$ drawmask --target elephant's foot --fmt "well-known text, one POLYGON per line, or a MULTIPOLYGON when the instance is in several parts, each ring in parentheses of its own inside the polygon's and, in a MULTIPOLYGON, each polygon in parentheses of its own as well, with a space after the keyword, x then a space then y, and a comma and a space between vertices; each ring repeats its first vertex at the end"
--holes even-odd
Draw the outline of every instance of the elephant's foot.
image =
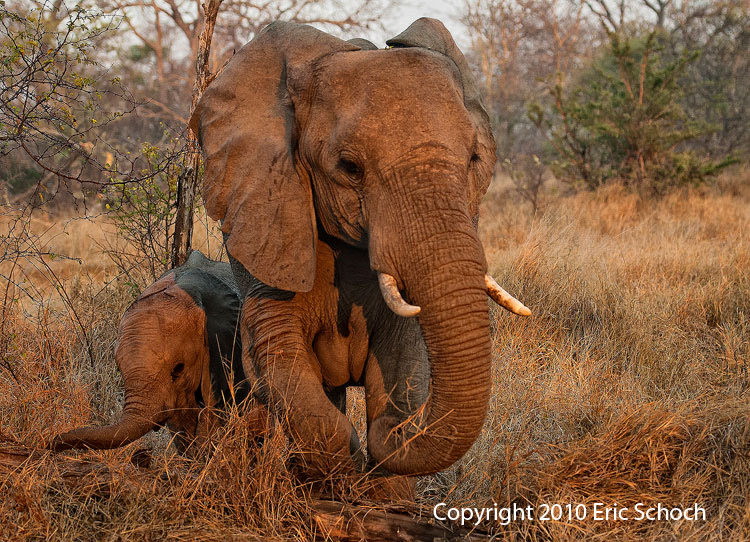
POLYGON ((413 477, 389 474, 385 475, 376 474, 368 476, 357 482, 353 489, 358 493, 360 498, 380 502, 388 502, 405 501, 414 502, 416 494, 416 477, 413 477))
POLYGON ((243 420, 247 428, 249 434, 253 435, 256 441, 262 442, 266 438, 271 436, 273 425, 268 411, 265 406, 256 401, 252 405, 248 411, 243 414, 243 420))
POLYGON ((298 474, 300 480, 310 485, 312 492, 324 498, 329 498, 334 500, 361 501, 359 500, 392 503, 402 501, 414 502, 416 493, 416 478, 396 475, 378 475, 350 474, 346 476, 329 476, 323 479, 319 477, 310 477, 298 474))

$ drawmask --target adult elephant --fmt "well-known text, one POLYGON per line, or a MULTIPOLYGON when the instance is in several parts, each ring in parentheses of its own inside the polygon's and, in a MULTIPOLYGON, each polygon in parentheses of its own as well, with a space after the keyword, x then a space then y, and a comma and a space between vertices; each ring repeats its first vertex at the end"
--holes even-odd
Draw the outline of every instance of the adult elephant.
POLYGON ((465 59, 440 21, 422 17, 380 51, 364 40, 343 41, 308 26, 281 22, 272 23, 233 57, 219 76, 208 86, 190 122, 205 155, 204 199, 210 217, 221 221, 234 274, 244 298, 241 324, 244 371, 258 374, 265 401, 287 425, 300 448, 310 452, 310 465, 325 471, 333 464, 363 465, 359 441, 343 409, 346 385, 366 385, 369 456, 372 462, 392 473, 410 475, 434 473, 451 465, 469 449, 480 431, 486 413, 490 388, 490 343, 487 294, 518 315, 531 312, 501 289, 486 273, 486 260, 476 232, 480 199, 487 189, 497 157, 487 115, 465 59))

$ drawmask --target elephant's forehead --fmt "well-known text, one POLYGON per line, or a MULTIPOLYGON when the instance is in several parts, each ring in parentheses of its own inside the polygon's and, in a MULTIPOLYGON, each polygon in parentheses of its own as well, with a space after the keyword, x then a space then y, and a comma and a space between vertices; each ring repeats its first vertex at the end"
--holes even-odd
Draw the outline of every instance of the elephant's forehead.
POLYGON ((174 276, 170 274, 148 287, 126 312, 121 321, 119 344, 131 342, 157 349, 172 347, 171 341, 180 342, 195 336, 205 322, 205 316, 202 310, 188 293, 174 283, 174 276))
POLYGON ((383 50, 346 52, 334 55, 325 60, 316 72, 318 89, 324 92, 336 95, 339 100, 346 99, 358 100, 365 96, 385 95, 391 97, 406 96, 413 100, 416 97, 441 96, 458 104, 462 103, 463 97, 458 70, 452 61, 443 55, 425 49, 405 48, 383 50))
POLYGON ((443 55, 422 49, 394 49, 388 50, 347 52, 331 56, 316 72, 316 100, 320 110, 335 109, 332 114, 320 116, 316 118, 331 118, 336 124, 334 136, 369 141, 375 136, 386 134, 399 140, 402 146, 419 145, 433 140, 449 148, 456 148, 471 143, 474 138, 474 127, 463 101, 463 92, 457 70, 452 61, 443 55))

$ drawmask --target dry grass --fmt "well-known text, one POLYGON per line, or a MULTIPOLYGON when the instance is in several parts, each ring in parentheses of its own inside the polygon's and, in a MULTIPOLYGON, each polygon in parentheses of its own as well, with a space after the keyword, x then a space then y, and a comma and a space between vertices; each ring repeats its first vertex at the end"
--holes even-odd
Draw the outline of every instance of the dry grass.
MULTIPOLYGON (((71 217, 60 218, 45 212, 43 208, 33 210, 33 220, 28 220, 29 208, 22 213, 11 207, 2 207, 0 211, 0 231, 8 231, 17 241, 16 247, 9 244, 9 248, 18 250, 23 255, 16 259, 12 251, 0 263, 0 273, 8 277, 13 264, 17 263, 17 268, 13 270, 13 279, 26 290, 28 295, 20 295, 21 301, 28 301, 30 297, 38 301, 45 300, 58 282, 70 283, 83 281, 99 287, 124 280, 108 251, 121 253, 125 259, 135 261, 139 258, 138 247, 130 246, 122 242, 116 226, 108 215, 98 211, 71 217), (34 255, 45 254, 43 264, 34 255)), ((223 256, 221 232, 217 224, 209 219, 201 208, 194 223, 193 248, 200 250, 210 257, 219 259, 223 256)))
MULTIPOLYGON (((502 186, 495 186, 483 209, 482 234, 491 271, 501 284, 531 307, 535 315, 527 320, 497 312, 493 321, 495 392, 483 434, 466 457, 449 471, 420 481, 420 501, 430 506, 443 500, 458 506, 567 504, 587 504, 590 518, 584 521, 514 522, 507 525, 484 523, 503 538, 541 540, 693 540, 750 538, 750 411, 748 363, 750 347, 750 193, 745 172, 744 182, 725 179, 722 190, 685 191, 655 202, 615 189, 548 200, 543 213, 533 218, 517 208, 502 186), (704 506, 707 521, 591 521, 590 514, 594 503, 632 508, 636 505, 704 506)), ((50 469, 44 456, 0 477, 0 539, 143 539, 210 540, 232 536, 244 539, 312 539, 316 535, 309 508, 309 489, 290 472, 289 445, 279 436, 258 444, 249 436, 240 416, 231 413, 228 429, 217 439, 212 457, 192 461, 176 456, 159 434, 119 451, 79 454, 83 458, 93 457, 112 468, 114 482, 104 489, 95 483, 71 485, 50 469), (149 470, 133 467, 129 458, 143 445, 151 447, 155 463, 149 470)), ((0 367, 0 434, 31 446, 77 424, 110 421, 118 417, 122 392, 111 354, 116 324, 130 297, 125 287, 112 284, 95 296, 80 284, 74 299, 87 324, 91 350, 84 347, 67 312, 51 311, 25 316, 16 308, 3 339, 3 355, 16 374, 0 367)), ((99 257, 85 254, 84 266, 99 257)))

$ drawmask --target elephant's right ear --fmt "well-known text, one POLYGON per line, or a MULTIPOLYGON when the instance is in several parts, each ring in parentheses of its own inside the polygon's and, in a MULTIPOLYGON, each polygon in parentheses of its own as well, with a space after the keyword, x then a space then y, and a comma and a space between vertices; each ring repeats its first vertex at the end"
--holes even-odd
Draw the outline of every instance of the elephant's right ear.
POLYGON ((316 226, 310 182, 304 174, 300 175, 295 167, 295 123, 294 108, 287 89, 287 69, 341 50, 356 50, 357 47, 308 26, 276 21, 261 31, 255 39, 238 51, 218 77, 207 87, 188 124, 201 141, 205 159, 203 196, 208 214, 214 219, 223 221, 222 230, 228 235, 227 250, 254 276, 269 286, 297 292, 310 291, 314 282, 316 226))

